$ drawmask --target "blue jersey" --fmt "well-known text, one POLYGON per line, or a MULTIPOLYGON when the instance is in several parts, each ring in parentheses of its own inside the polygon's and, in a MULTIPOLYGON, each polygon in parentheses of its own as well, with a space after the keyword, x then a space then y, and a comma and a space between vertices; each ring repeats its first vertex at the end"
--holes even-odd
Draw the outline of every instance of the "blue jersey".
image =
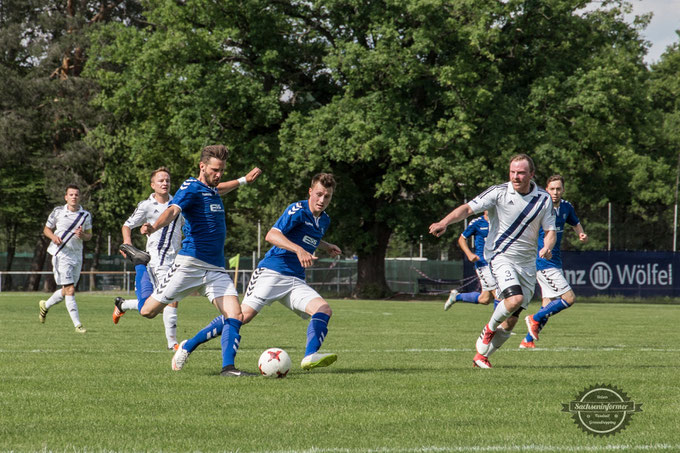
POLYGON ((170 203, 179 207, 185 220, 183 231, 185 237, 182 243, 182 247, 178 254, 192 257, 221 268, 225 268, 224 246, 226 234, 225 210, 220 196, 216 188, 212 188, 193 177, 186 180, 181 186, 170 203))
MULTIPOLYGON (((272 228, 279 230, 288 240, 301 247, 311 254, 313 254, 327 230, 330 223, 330 217, 324 212, 318 217, 314 217, 308 205, 308 199, 289 205, 273 226, 272 228)), ((305 279, 305 272, 296 254, 290 251, 273 246, 257 266, 267 268, 285 275, 305 279)))
MULTIPOLYGON (((556 241, 552 251, 552 257, 549 261, 543 258, 537 258, 537 270, 544 270, 550 268, 562 268, 561 251, 561 242, 565 224, 577 226, 580 222, 571 203, 565 200, 562 200, 557 208, 553 208, 555 215, 556 237, 556 241)), ((544 244, 544 232, 542 228, 539 232, 538 249, 540 251, 544 244)))
POLYGON ((472 220, 462 234, 462 236, 466 239, 474 235, 474 252, 480 259, 474 263, 475 268, 480 268, 488 265, 484 258, 484 249, 489 230, 489 224, 483 215, 473 220, 472 220))

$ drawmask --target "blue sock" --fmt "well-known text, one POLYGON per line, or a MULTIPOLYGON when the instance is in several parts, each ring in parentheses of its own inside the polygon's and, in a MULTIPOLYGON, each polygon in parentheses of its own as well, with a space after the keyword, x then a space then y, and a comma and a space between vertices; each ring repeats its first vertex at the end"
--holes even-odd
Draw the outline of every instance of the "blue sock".
POLYGON ((540 309, 537 313, 533 315, 533 319, 538 322, 542 322, 545 319, 547 323, 547 318, 558 313, 563 310, 570 307, 570 306, 567 302, 560 298, 552 301, 544 307, 540 309))
POLYGON ((201 330, 192 338, 188 340, 183 347, 189 352, 193 352, 199 345, 204 343, 215 337, 222 335, 224 324, 225 326, 225 317, 221 315, 215 318, 205 327, 201 330))
POLYGON ((225 324, 226 329, 223 329, 221 339, 223 363, 222 364, 223 368, 229 365, 234 365, 235 361, 235 357, 239 347, 241 337, 239 332, 242 322, 233 318, 227 318, 225 324))
MULTIPOLYGON (((542 330, 547 323, 548 322, 548 318, 546 316, 546 318, 540 321, 539 324, 539 332, 542 331, 542 330)), ((524 341, 529 342, 533 342, 534 340, 532 336, 528 333, 527 334, 524 341)))
POLYGON ((461 293, 456 296, 456 301, 461 301, 469 303, 478 304, 478 299, 481 293, 477 292, 470 292, 468 293, 461 293))
POLYGON ((494 299, 494 310, 495 310, 497 306, 500 302, 499 300, 494 299))
POLYGON ((153 292, 153 285, 150 279, 148 271, 146 266, 140 264, 135 267, 136 274, 135 279, 135 293, 137 297, 138 303, 138 311, 141 311, 145 301, 153 292))
POLYGON ((328 324, 330 316, 324 313, 315 313, 310 320, 307 331, 307 341, 305 353, 305 357, 319 350, 324 340, 328 330, 328 324))

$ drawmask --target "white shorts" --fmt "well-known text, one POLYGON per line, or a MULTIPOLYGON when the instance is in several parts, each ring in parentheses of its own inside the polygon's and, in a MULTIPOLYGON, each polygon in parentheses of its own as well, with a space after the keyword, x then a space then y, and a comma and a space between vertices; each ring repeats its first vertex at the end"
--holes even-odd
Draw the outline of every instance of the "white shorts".
POLYGON ((311 316, 306 313, 305 309, 310 301, 322 297, 303 280, 299 278, 291 276, 287 276, 275 271, 265 268, 257 268, 253 273, 251 278, 243 300, 241 305, 247 305, 259 313, 262 308, 270 305, 277 300, 303 319, 307 319, 311 316))
POLYGON ((536 274, 535 263, 531 266, 523 266, 513 263, 503 261, 499 262, 492 262, 490 266, 497 283, 497 299, 502 298, 503 291, 510 287, 518 285, 522 288, 523 299, 521 307, 526 309, 533 295, 536 283, 536 274))
POLYGON ((491 271, 490 266, 487 265, 479 268, 475 268, 475 271, 478 277, 481 287, 482 291, 495 291, 497 287, 496 281, 491 271))
POLYGON ((152 266, 150 262, 147 266, 147 270, 149 275, 149 278, 154 288, 156 288, 159 284, 166 276, 170 270, 171 266, 172 265, 166 264, 162 266, 152 266))
POLYGON ((537 280, 541 290, 542 298, 546 298, 553 299, 559 297, 572 290, 564 275, 562 269, 558 268, 551 268, 537 271, 537 280))
POLYGON ((152 298, 164 304, 178 302, 195 291, 199 291, 212 302, 218 297, 231 296, 239 296, 226 269, 198 267, 178 258, 168 272, 154 288, 152 298))
POLYGON ((82 265, 82 260, 75 259, 66 254, 59 253, 52 257, 53 274, 56 284, 60 286, 73 285, 77 285, 80 276, 82 265))

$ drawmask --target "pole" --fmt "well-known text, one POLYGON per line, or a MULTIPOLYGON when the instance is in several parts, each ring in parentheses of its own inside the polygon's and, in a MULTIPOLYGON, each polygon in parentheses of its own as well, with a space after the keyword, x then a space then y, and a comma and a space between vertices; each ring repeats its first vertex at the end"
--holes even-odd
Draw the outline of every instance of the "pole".
POLYGON ((609 202, 608 205, 608 251, 611 251, 611 225, 612 217, 611 206, 611 202, 609 202))
POLYGON ((257 255, 257 259, 259 259, 261 255, 261 222, 262 221, 258 220, 258 236, 257 255))
POLYGON ((111 255, 111 236, 109 232, 108 237, 108 242, 107 253, 110 257, 111 255))
POLYGON ((424 236, 420 235, 419 250, 419 258, 422 258, 423 256, 423 245, 422 241, 423 237, 424 236))

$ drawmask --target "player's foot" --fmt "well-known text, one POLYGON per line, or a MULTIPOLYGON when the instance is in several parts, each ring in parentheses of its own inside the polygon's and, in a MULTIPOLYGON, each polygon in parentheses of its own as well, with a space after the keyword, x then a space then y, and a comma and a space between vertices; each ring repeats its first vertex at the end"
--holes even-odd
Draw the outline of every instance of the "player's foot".
POLYGON ((172 370, 177 371, 181 370, 185 364, 188 359, 190 352, 183 347, 188 340, 183 340, 179 345, 173 357, 171 362, 172 370))
POLYGON ((452 290, 451 290, 450 294, 447 300, 444 305, 444 310, 447 311, 452 305, 456 303, 456 296, 460 293, 456 289, 452 290))
POLYGON ((531 349, 535 348, 535 344, 534 341, 526 341, 526 339, 523 339, 520 344, 519 347, 521 349, 531 349))
POLYGON ((539 340, 540 323, 534 320, 532 315, 529 315, 525 317, 525 321, 528 329, 528 332, 534 340, 539 340))
POLYGON ((222 369, 220 375, 224 377, 247 377, 258 376, 257 374, 248 372, 241 370, 237 369, 234 365, 228 365, 222 369))
POLYGON ((474 356, 473 361, 473 367, 486 368, 492 368, 492 366, 489 361, 488 358, 478 353, 474 356))
POLYGON ((309 370, 318 367, 326 367, 334 363, 337 359, 337 354, 329 353, 321 353, 317 352, 308 355, 302 359, 301 364, 301 368, 305 370, 309 370))
POLYGON ((478 354, 482 355, 488 351, 488 346, 495 334, 495 331, 492 331, 489 327, 487 323, 483 329, 476 343, 476 349, 478 354))
POLYGON ((39 303, 39 319, 40 323, 45 323, 46 316, 48 312, 48 308, 46 306, 46 301, 44 300, 40 300, 39 303))
POLYGON ((87 332, 88 331, 84 328, 82 324, 79 324, 79 325, 75 327, 75 332, 83 334, 87 332))
POLYGON ((125 313, 126 312, 122 310, 122 304, 124 301, 124 299, 120 297, 116 297, 114 301, 114 308, 112 316, 112 319, 114 324, 118 324, 118 323, 120 319, 125 313))
POLYGON ((179 347, 179 344, 177 343, 173 343, 175 344, 169 344, 168 346, 168 350, 175 351, 177 351, 179 347))
POLYGON ((131 245, 127 244, 121 244, 119 248, 126 256, 135 266, 139 264, 146 265, 151 259, 150 255, 146 252, 138 249, 131 245))

